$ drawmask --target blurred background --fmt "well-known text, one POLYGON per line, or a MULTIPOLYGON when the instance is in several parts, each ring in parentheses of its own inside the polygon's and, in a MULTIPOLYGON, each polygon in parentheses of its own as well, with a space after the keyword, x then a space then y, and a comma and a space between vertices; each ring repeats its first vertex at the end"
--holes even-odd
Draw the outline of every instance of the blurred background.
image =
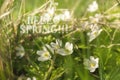
MULTIPOLYGON (((13 62, 12 59, 11 54, 14 58, 15 55, 11 53, 14 53, 13 50, 16 45, 17 47, 17 43, 15 43, 19 38, 15 36, 18 36, 17 31, 17 29, 15 27, 20 25, 19 18, 20 17, 24 14, 28 12, 30 12, 40 7, 45 4, 48 0, 0 0, 0 31, 0 80, 13 80, 14 74, 17 76, 22 73, 25 73, 25 71, 20 68, 21 64, 27 63, 27 61, 26 60, 20 61, 18 63, 22 62, 24 62, 18 65, 17 63, 17 69, 18 68, 21 70, 16 71, 12 70, 14 69, 12 63, 13 62), (5 18, 1 18, 2 17, 1 15, 10 10, 12 11, 12 14, 9 15, 5 18), (10 44, 7 40, 9 36, 10 42, 10 44), (6 78, 9 77, 9 79, 6 78), (13 23, 12 21, 13 19, 13 23), (17 73, 18 71, 19 73, 17 73), (12 23, 14 24, 11 24, 12 23), (12 29, 14 30, 11 30, 12 29)), ((57 9, 66 9, 70 10, 70 11, 76 19, 80 19, 86 15, 86 17, 90 15, 95 14, 95 13, 87 13, 87 9, 89 4, 91 4, 94 0, 53 0, 58 3, 57 9)), ((96 0, 97 1, 99 6, 99 10, 96 13, 103 13, 117 3, 120 2, 119 0, 96 0)), ((118 8, 116 8, 109 12, 111 13, 120 12, 120 7, 116 7, 118 8)), ((85 79, 85 80, 89 79, 89 77, 85 79)), ((83 66, 81 65, 76 68, 83 66)), ((65 75, 68 77, 69 77, 69 75, 65 75)), ((30 47, 32 46, 28 46, 26 47, 30 47)), ((32 57, 33 59, 34 61, 34 57, 32 57)), ((16 66, 15 64, 14 62, 14 66, 16 66)), ((93 79, 95 78, 91 78, 91 80, 93 79)), ((14 68, 17 70, 16 67, 14 68)), ((78 36, 78 35, 79 34, 75 35, 78 36)), ((51 40, 51 38, 48 39, 51 40)), ((94 75, 93 75, 93 76, 97 77, 94 75)), ((97 78, 96 78, 97 80, 99 79, 97 78)), ((35 46, 34 48, 36 49, 35 46)), ((118 52, 120 51, 119 49, 118 52)), ((25 68, 24 65, 23 67, 25 68)), ((84 76, 83 74, 82 77, 84 76)), ((68 65, 67 63, 66 65, 68 65)), ((16 80, 15 78, 14 80, 16 80)), ((104 38, 104 35, 103 36, 104 38)), ((118 39, 118 36, 117 37, 118 39)))

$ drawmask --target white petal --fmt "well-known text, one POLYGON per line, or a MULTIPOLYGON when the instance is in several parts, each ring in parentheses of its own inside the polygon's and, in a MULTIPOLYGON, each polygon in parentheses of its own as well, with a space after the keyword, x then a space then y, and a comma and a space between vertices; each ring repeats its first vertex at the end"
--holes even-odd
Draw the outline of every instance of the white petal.
POLYGON ((90 56, 90 60, 94 60, 96 59, 92 56, 90 56))
POLYGON ((47 49, 44 45, 44 47, 42 47, 44 51, 47 51, 47 49))
POLYGON ((65 49, 58 49, 56 52, 61 55, 64 56, 72 54, 73 53, 65 49))
POLYGON ((53 48, 50 46, 50 45, 46 44, 46 46, 53 54, 54 52, 53 48))
POLYGON ((68 42, 66 42, 65 46, 65 50, 66 49, 70 51, 73 50, 73 44, 68 42))
POLYGON ((95 68, 98 68, 99 67, 98 63, 96 63, 95 68))
POLYGON ((39 56, 38 61, 46 61, 50 59, 51 58, 40 57, 39 56))
POLYGON ((31 80, 32 79, 28 77, 27 80, 31 80))
POLYGON ((65 50, 63 49, 58 49, 56 52, 61 55, 64 56, 66 55, 65 50))
POLYGON ((95 60, 98 64, 99 59, 100 58, 96 58, 95 60))
POLYGON ((56 40, 56 44, 58 44, 61 48, 62 44, 62 41, 58 39, 56 40))
POLYGON ((102 30, 102 29, 99 30, 95 29, 89 33, 88 34, 89 38, 89 42, 90 42, 100 35, 100 34, 102 30))
POLYGON ((91 69, 90 68, 90 72, 94 72, 95 70, 95 68, 91 69))
POLYGON ((41 55, 46 51, 37 51, 36 53, 39 55, 41 55))
POLYGON ((36 80, 36 77, 33 77, 33 80, 36 80))
POLYGON ((50 43, 52 47, 56 49, 57 46, 59 46, 55 43, 52 42, 50 43))

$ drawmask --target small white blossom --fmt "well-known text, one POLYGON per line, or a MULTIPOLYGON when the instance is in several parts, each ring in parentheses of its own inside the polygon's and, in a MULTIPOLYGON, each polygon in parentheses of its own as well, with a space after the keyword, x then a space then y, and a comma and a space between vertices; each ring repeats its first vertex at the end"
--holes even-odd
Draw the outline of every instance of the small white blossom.
POLYGON ((73 44, 69 42, 66 42, 65 47, 65 49, 71 52, 72 54, 73 50, 73 44))
POLYGON ((19 45, 19 46, 15 48, 17 52, 16 55, 17 56, 21 58, 25 55, 25 51, 23 46, 21 45, 19 45))
POLYGON ((63 56, 69 55, 73 53, 73 44, 69 42, 66 42, 65 47, 63 48, 58 49, 57 52, 59 54, 63 56))
POLYGON ((62 41, 57 39, 56 42, 57 43, 51 42, 51 47, 55 50, 59 49, 62 45, 62 41))
POLYGON ((90 56, 90 59, 85 59, 83 65, 84 63, 85 68, 89 70, 91 71, 89 72, 94 72, 96 69, 97 68, 99 67, 99 58, 95 58, 92 56, 90 56))
POLYGON ((45 49, 44 50, 38 51, 37 50, 37 54, 41 57, 38 57, 38 61, 46 61, 51 59, 51 56, 49 52, 45 49))
POLYGON ((98 5, 96 1, 93 1, 92 4, 90 4, 87 10, 90 12, 96 12, 94 11, 98 10, 98 5))
POLYGON ((102 31, 102 29, 100 29, 96 30, 98 29, 94 30, 90 32, 87 34, 89 37, 89 42, 93 41, 95 38, 99 36, 102 31))
POLYGON ((99 36, 102 31, 102 28, 101 30, 100 26, 97 25, 99 24, 91 24, 89 25, 90 33, 89 31, 87 35, 89 36, 89 42, 93 41, 95 38, 99 36))

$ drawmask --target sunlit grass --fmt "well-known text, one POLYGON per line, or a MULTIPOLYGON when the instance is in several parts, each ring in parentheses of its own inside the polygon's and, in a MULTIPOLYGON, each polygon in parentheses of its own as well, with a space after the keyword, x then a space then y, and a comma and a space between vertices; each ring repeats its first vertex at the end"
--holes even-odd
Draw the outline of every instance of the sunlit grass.
MULTIPOLYGON (((98 10, 95 12, 90 12, 87 10, 89 6, 94 0, 33 0, 0 0, 0 80, 28 80, 29 78, 33 79, 42 80, 118 80, 120 77, 120 40, 119 36, 120 32, 120 11, 119 0, 97 0, 98 6, 98 10), (47 17, 48 18, 42 18, 45 23, 39 25, 44 25, 46 29, 48 27, 52 28, 52 25, 57 25, 53 28, 58 30, 54 31, 44 30, 44 33, 33 33, 30 31, 27 33, 21 33, 21 24, 28 25, 28 17, 34 16, 38 18, 39 17, 43 16, 47 13, 47 17), (94 57, 99 59, 98 63, 99 67, 95 67, 95 71, 91 72, 89 68, 94 68, 95 64, 94 60, 89 63, 90 56, 94 56, 94 57), (46 56, 35 54, 39 51, 44 51, 43 47, 45 47, 48 52, 46 56), (58 25, 69 25, 69 26, 65 29, 69 31, 63 33, 64 29, 59 29, 58 25), (47 12, 47 11, 51 6, 55 8, 54 15, 51 11, 47 12), (85 68, 84 62, 86 58, 90 65, 85 68), (62 41, 62 45, 58 42, 54 43, 57 39, 62 41), (51 48, 51 41, 55 44, 51 48), (52 18, 48 21, 49 17, 49 13, 52 18), (58 16, 57 17, 54 22, 54 16, 58 16), (95 24, 95 29, 91 26, 95 24), (94 16, 99 13, 99 16, 94 16), (42 56, 42 59, 37 59, 42 56)), ((43 52, 39 53, 43 55, 43 52)), ((33 25, 34 23, 29 24, 33 25)))

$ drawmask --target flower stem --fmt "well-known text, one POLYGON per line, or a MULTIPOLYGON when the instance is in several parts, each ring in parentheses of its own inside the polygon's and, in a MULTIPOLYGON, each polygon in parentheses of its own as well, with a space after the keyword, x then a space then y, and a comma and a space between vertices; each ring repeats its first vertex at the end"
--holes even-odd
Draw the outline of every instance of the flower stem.
POLYGON ((54 60, 51 59, 51 65, 45 75, 45 76, 43 80, 48 80, 48 78, 49 78, 51 73, 54 66, 54 60))

